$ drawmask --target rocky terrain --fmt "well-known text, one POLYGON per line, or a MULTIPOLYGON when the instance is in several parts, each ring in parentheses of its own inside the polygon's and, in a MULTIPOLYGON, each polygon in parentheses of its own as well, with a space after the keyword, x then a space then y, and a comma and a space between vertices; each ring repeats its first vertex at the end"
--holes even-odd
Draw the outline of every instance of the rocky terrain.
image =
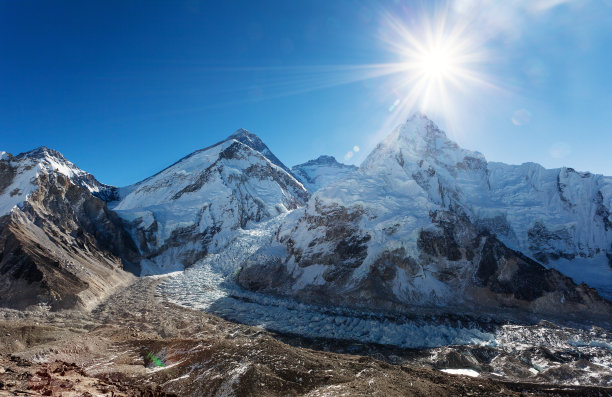
MULTIPOLYGON (((500 381, 494 378, 477 378, 443 373, 419 362, 420 352, 370 346, 369 355, 342 354, 311 349, 350 350, 345 343, 330 344, 295 337, 271 334, 260 328, 241 325, 225 321, 215 316, 173 305, 154 295, 159 278, 143 278, 111 296, 91 312, 73 311, 51 312, 47 311, 27 312, 5 309, 0 312, 0 395, 60 395, 155 396, 188 395, 216 396, 235 395, 279 396, 404 395, 427 396, 452 395, 573 395, 596 396, 612 395, 610 388, 500 381)), ((462 352, 444 354, 446 362, 461 360, 462 352)))
POLYGON ((89 307, 116 288, 129 282, 133 276, 129 271, 138 273, 139 254, 117 215, 108 209, 104 200, 115 196, 115 189, 101 184, 92 176, 78 169, 56 152, 45 147, 14 157, 6 154, 0 162, 0 207, 4 212, 0 214, 0 305, 19 308, 43 305, 55 309, 79 307, 89 307))

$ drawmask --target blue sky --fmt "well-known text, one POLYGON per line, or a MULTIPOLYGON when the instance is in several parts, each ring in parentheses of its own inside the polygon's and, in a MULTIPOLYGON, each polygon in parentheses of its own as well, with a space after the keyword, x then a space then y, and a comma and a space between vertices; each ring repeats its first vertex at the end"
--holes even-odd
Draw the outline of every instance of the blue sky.
POLYGON ((0 149, 16 154, 42 145, 53 147, 106 184, 125 185, 143 179, 189 153, 225 138, 240 127, 258 134, 284 163, 290 166, 327 153, 342 161, 359 164, 382 136, 412 111, 422 108, 462 146, 483 152, 489 160, 516 163, 535 161, 547 167, 569 166, 612 176, 612 2, 608 0, 588 1, 541 0, 491 1, 462 0, 446 2, 402 1, 176 1, 0 1, 0 149), (428 27, 443 25, 445 32, 461 31, 462 50, 479 55, 463 66, 477 79, 458 77, 452 84, 448 82, 445 96, 434 97, 424 109, 419 90, 407 83, 413 70, 387 72, 388 66, 412 60, 394 44, 406 45, 406 35, 426 44, 428 27))

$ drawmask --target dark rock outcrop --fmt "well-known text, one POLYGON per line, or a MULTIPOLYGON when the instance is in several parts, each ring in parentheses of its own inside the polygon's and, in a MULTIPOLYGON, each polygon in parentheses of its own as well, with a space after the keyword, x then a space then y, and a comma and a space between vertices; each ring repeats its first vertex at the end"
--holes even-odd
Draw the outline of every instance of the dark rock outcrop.
MULTIPOLYGON (((41 304, 54 309, 88 307, 118 286, 123 285, 131 279, 130 271, 138 274, 140 260, 138 252, 121 219, 107 208, 105 201, 95 196, 84 185, 91 187, 96 179, 78 179, 86 173, 76 174, 77 181, 66 175, 43 166, 35 178, 29 181, 35 188, 18 207, 0 218, 0 305, 23 309, 41 304)), ((22 155, 0 162, 3 169, 0 173, 1 183, 10 185, 13 179, 36 166, 38 161, 45 161, 42 156, 62 156, 45 148, 41 148, 28 155, 22 155)), ((57 161, 66 161, 61 157, 57 157, 57 161)))

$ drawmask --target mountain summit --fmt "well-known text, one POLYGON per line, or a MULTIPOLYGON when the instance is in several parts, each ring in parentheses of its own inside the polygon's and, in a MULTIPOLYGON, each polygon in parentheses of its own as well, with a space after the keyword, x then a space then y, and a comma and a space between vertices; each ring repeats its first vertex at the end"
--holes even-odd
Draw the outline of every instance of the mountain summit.
POLYGON ((293 173, 310 192, 314 192, 322 188, 330 185, 339 180, 344 178, 353 172, 357 170, 356 166, 339 163, 333 156, 322 155, 316 159, 292 167, 293 173))
POLYGON ((252 133, 245 129, 240 128, 226 139, 229 140, 235 140, 244 144, 248 146, 254 150, 260 153, 264 156, 271 162, 284 170, 291 175, 291 170, 282 163, 270 150, 258 136, 252 133))
POLYGON ((362 165, 363 168, 370 168, 385 164, 390 159, 395 159, 402 166, 406 163, 417 163, 423 161, 443 166, 449 168, 454 168, 461 162, 473 162, 486 163, 485 157, 481 153, 464 149, 448 138, 445 132, 423 114, 417 113, 396 128, 371 152, 362 165))
POLYGON ((113 208, 129 225, 129 229, 142 254, 146 259, 142 261, 143 275, 160 273, 182 269, 193 264, 208 254, 220 250, 231 240, 238 229, 245 228, 249 223, 262 221, 294 209, 305 204, 310 195, 280 161, 257 136, 245 130, 239 130, 225 140, 207 148, 196 151, 155 175, 136 184, 122 189, 125 193, 122 198, 113 208))
POLYGON ((0 185, 0 216, 8 214, 15 206, 19 206, 26 201, 28 197, 38 189, 40 177, 51 176, 55 174, 60 174, 66 177, 73 183, 85 189, 95 196, 107 201, 117 198, 117 188, 100 183, 90 174, 82 170, 68 160, 58 151, 42 146, 33 150, 21 153, 15 156, 5 152, 4 156, 0 159, 5 174, 0 185))
POLYGON ((577 282, 587 281, 605 295, 611 296, 612 270, 610 266, 612 235, 610 208, 612 201, 612 178, 578 173, 570 169, 547 170, 529 165, 513 166, 488 163, 480 153, 462 149, 425 116, 416 115, 397 128, 374 149, 359 170, 316 192, 303 210, 294 211, 285 221, 278 234, 277 249, 266 251, 277 253, 267 259, 264 253, 245 267, 238 278, 244 287, 280 294, 287 294, 318 303, 325 301, 351 307, 403 310, 413 306, 451 308, 455 310, 477 310, 489 308, 511 307, 557 315, 568 315, 586 310, 605 316, 612 313, 610 307, 591 289, 578 285, 554 269, 560 269, 577 282), (273 284, 266 284, 264 274, 277 274, 273 284))
POLYGON ((45 147, 41 147, 15 156, 5 153, 0 160, 0 305, 21 308, 36 305, 48 306, 53 309, 81 307, 90 307, 115 288, 129 282, 131 276, 123 269, 138 273, 139 256, 130 237, 123 228, 122 222, 106 205, 105 200, 116 196, 116 188, 100 183, 90 174, 78 168, 57 151, 45 147))

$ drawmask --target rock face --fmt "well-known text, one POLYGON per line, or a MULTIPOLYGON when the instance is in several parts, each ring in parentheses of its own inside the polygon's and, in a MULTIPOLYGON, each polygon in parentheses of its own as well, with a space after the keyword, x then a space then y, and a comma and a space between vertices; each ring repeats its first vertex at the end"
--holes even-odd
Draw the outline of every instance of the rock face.
POLYGON ((130 225, 130 231, 144 259, 141 263, 144 275, 179 270, 191 265, 208 253, 221 250, 234 235, 237 229, 247 227, 250 223, 265 220, 304 205, 310 195, 282 163, 276 158, 257 136, 244 130, 239 130, 227 139, 212 146, 193 153, 157 174, 135 185, 123 189, 123 198, 114 206, 114 210, 130 225))
POLYGON ((17 156, 5 154, 0 161, 0 205, 2 209, 0 220, 0 305, 22 308, 40 304, 47 305, 53 309, 83 307, 88 307, 120 285, 124 285, 132 277, 124 268, 138 273, 138 253, 129 236, 123 229, 121 219, 107 208, 106 204, 100 197, 113 198, 117 189, 100 183, 91 175, 79 169, 57 152, 43 147, 17 156))
POLYGON ((584 265, 599 269, 599 261, 605 258, 606 270, 600 274, 600 287, 608 286, 612 271, 606 263, 612 237, 609 231, 612 179, 563 169, 547 170, 535 165, 510 166, 487 162, 481 154, 460 148, 424 116, 416 115, 386 138, 368 157, 358 171, 313 195, 306 208, 295 211, 286 218, 272 247, 267 247, 243 266, 237 280, 247 288, 300 298, 309 301, 372 309, 408 310, 412 306, 446 308, 450 311, 506 308, 514 310, 572 316, 585 311, 603 316, 612 315, 611 306, 592 289, 574 282, 554 269, 545 267, 536 261, 546 258, 548 267, 553 267, 570 257, 592 262, 584 265))
POLYGON ((337 162, 333 156, 328 156, 324 155, 312 160, 292 167, 292 172, 305 187, 312 193, 322 188, 326 187, 356 171, 357 167, 352 165, 348 165, 337 162))

